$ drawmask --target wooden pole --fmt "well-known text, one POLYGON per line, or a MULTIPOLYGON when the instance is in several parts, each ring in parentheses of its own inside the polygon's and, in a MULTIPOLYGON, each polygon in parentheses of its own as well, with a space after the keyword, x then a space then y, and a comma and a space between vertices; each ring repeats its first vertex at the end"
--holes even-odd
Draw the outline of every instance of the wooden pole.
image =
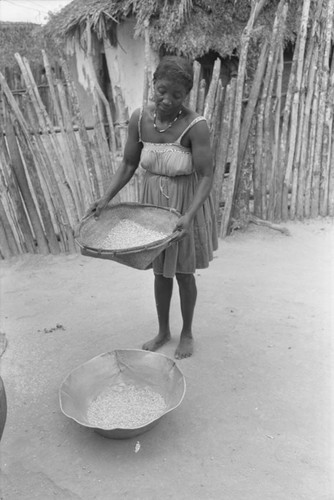
POLYGON ((96 170, 98 177, 100 188, 100 192, 103 194, 109 185, 110 181, 110 170, 111 158, 107 139, 105 131, 103 113, 98 95, 95 89, 93 93, 94 102, 95 106, 93 108, 93 115, 95 120, 94 129, 94 135, 99 155, 99 160, 96 166, 96 170))
POLYGON ((238 155, 240 144, 239 145, 242 107, 242 101, 246 68, 247 57, 250 38, 253 27, 256 20, 266 1, 267 0, 253 0, 250 17, 244 30, 241 37, 241 44, 236 90, 236 95, 233 126, 232 137, 232 153, 228 185, 227 197, 223 214, 222 225, 222 237, 227 236, 229 229, 231 219, 236 187, 239 171, 239 160, 238 155))
POLYGON ((6 215, 7 220, 17 248, 18 249, 17 253, 25 252, 26 249, 22 240, 22 233, 19 228, 17 222, 14 206, 9 186, 7 182, 6 184, 5 177, 6 165, 2 165, 2 159, 0 156, 0 200, 6 215))
POLYGON ((287 221, 289 213, 288 204, 288 196, 291 183, 291 176, 296 144, 299 102, 303 72, 307 30, 311 0, 304 0, 303 3, 302 13, 298 35, 299 40, 296 61, 296 71, 293 89, 290 122, 289 144, 287 156, 287 162, 284 175, 282 197, 282 219, 287 221))
MULTIPOLYGON (((263 126, 263 153, 262 164, 264 167, 262 171, 262 189, 265 194, 266 200, 266 211, 263 212, 263 218, 268 219, 273 214, 269 214, 270 198, 267 200, 267 193, 271 193, 270 186, 271 180, 274 176, 273 165, 274 160, 273 155, 274 136, 275 130, 274 114, 272 109, 273 101, 272 93, 276 74, 276 68, 279 54, 278 45, 275 43, 275 49, 268 57, 267 73, 264 81, 262 98, 264 101, 263 126)), ((277 37, 275 37, 275 41, 277 41, 277 37)))
POLYGON ((330 87, 331 92, 331 96, 328 95, 328 102, 326 107, 324 125, 321 163, 322 169, 320 187, 320 208, 319 212, 322 217, 329 215, 329 196, 330 192, 329 190, 331 171, 334 171, 333 162, 334 164, 334 158, 332 158, 334 154, 332 147, 331 140, 333 128, 333 107, 334 84, 332 83, 330 87), (330 98, 333 101, 330 103, 330 98))
POLYGON ((144 49, 145 58, 144 67, 144 76, 143 95, 143 99, 142 103, 143 107, 147 106, 148 102, 150 81, 149 79, 150 71, 150 49, 149 26, 149 21, 146 19, 144 22, 144 38, 145 42, 144 49))
POLYGON ((115 86, 115 91, 116 95, 115 98, 118 109, 119 123, 118 125, 121 145, 122 151, 124 151, 125 146, 127 139, 127 130, 129 117, 127 108, 124 101, 121 89, 119 86, 115 86))
POLYGON ((13 255, 12 251, 9 244, 5 227, 1 218, 1 213, 0 216, 0 257, 3 259, 8 259, 12 257, 13 255))
POLYGON ((220 76, 221 62, 219 57, 215 61, 211 81, 209 87, 208 93, 206 97, 204 108, 204 116, 206 119, 209 127, 212 127, 213 112, 218 84, 220 76))
POLYGON ((328 184, 330 168, 330 164, 328 161, 328 151, 329 139, 331 132, 331 128, 333 120, 333 111, 334 89, 331 83, 333 79, 334 69, 333 70, 334 61, 334 57, 332 52, 332 63, 331 76, 329 64, 331 51, 333 49, 334 35, 333 28, 334 6, 334 1, 328 1, 327 6, 326 19, 326 23, 324 31, 324 46, 322 65, 322 72, 319 109, 318 112, 318 124, 317 137, 318 146, 316 152, 316 160, 319 165, 320 169, 319 204, 319 214, 326 217, 328 208, 328 184))
POLYGON ((198 110, 197 109, 197 105, 199 88, 200 82, 201 66, 199 62, 195 61, 194 60, 193 67, 194 78, 193 81, 193 86, 190 92, 189 101, 189 107, 194 111, 198 110))
POLYGON ((288 7, 285 0, 281 0, 278 6, 274 22, 273 31, 268 56, 267 69, 263 85, 264 111, 263 136, 264 142, 262 163, 265 167, 262 172, 262 182, 264 182, 262 189, 265 194, 266 200, 266 212, 263 212, 263 218, 271 220, 274 220, 274 207, 276 198, 274 193, 277 167, 278 143, 277 116, 275 122, 275 116, 273 104, 273 91, 276 82, 276 91, 281 92, 282 75, 277 74, 277 69, 281 54, 283 42, 283 37, 288 7), (269 197, 266 196, 269 192, 269 197))
MULTIPOLYGON (((63 124, 60 134, 54 134, 55 148, 63 150, 63 156, 65 156, 67 161, 64 164, 64 176, 69 184, 73 195, 74 205, 76 213, 76 218, 80 218, 83 215, 86 195, 86 186, 82 185, 85 180, 83 164, 84 159, 81 155, 74 136, 72 120, 67 104, 65 90, 63 84, 58 80, 56 85, 62 113, 61 120, 63 124)), ((57 100, 56 96, 53 98, 57 100)), ((57 155, 61 158, 60 154, 57 155)))
POLYGON ((81 218, 87 207, 92 202, 91 190, 92 192, 89 175, 86 163, 86 159, 83 148, 78 143, 73 127, 73 120, 68 107, 65 89, 63 84, 58 80, 56 84, 61 110, 64 127, 60 134, 63 141, 66 152, 69 156, 68 166, 69 170, 68 173, 73 191, 78 218, 81 218))
POLYGON ((306 174, 308 162, 310 122, 313 94, 319 47, 316 41, 318 38, 317 32, 319 28, 319 22, 322 6, 322 0, 318 0, 318 4, 317 9, 313 17, 311 33, 308 39, 307 51, 306 52, 302 88, 305 89, 305 97, 304 114, 301 135, 301 148, 298 169, 298 179, 296 209, 296 217, 299 219, 304 219, 305 191, 306 174))
POLYGON ((78 129, 79 134, 80 144, 83 149, 85 154, 85 158, 91 184, 92 196, 94 200, 100 197, 99 189, 96 175, 94 161, 91 150, 89 137, 86 128, 80 109, 79 101, 76 89, 74 83, 72 79, 66 62, 64 59, 60 59, 61 65, 63 71, 67 86, 75 117, 76 123, 78 124, 79 130, 78 129))
POLYGON ((279 49, 279 57, 277 67, 276 98, 274 106, 274 135, 273 154, 271 176, 269 183, 269 196, 267 213, 269 221, 275 221, 280 219, 281 213, 281 206, 278 206, 278 199, 277 194, 281 188, 280 184, 279 159, 279 141, 281 125, 281 109, 282 105, 281 101, 283 73, 284 71, 284 50, 282 44, 279 49))
POLYGON ((332 10, 333 2, 328 2, 323 7, 322 15, 323 23, 323 28, 321 32, 319 54, 320 58, 319 79, 318 107, 317 111, 314 154, 312 180, 311 187, 311 217, 314 218, 319 215, 320 203, 320 186, 322 146, 326 100, 328 84, 329 71, 328 67, 329 53, 331 43, 332 19, 332 10))
POLYGON ((39 216, 38 212, 31 194, 26 174, 17 143, 14 130, 13 125, 8 122, 5 125, 6 138, 12 162, 12 167, 14 170, 22 196, 24 200, 31 224, 33 228, 37 244, 37 249, 41 254, 49 254, 49 248, 39 216))
MULTIPOLYGON (((312 97, 311 115, 310 122, 310 127, 308 140, 307 145, 308 150, 307 155, 307 159, 305 175, 305 204, 304 209, 305 217, 309 218, 311 214, 312 187, 315 149, 316 135, 317 121, 318 109, 319 95, 320 75, 317 66, 316 72, 314 89, 312 97)), ((319 61, 319 58, 316 59, 316 65, 319 61)))
POLYGON ((4 136, 4 132, 0 124, 0 192, 3 203, 7 205, 10 215, 9 219, 12 223, 13 231, 16 235, 16 238, 22 253, 25 253, 29 251, 34 252, 35 250, 34 239, 20 192, 12 166, 4 136))
POLYGON ((265 167, 263 163, 264 153, 263 154, 264 144, 263 136, 264 138, 264 117, 265 99, 262 97, 263 93, 262 91, 257 105, 256 120, 256 131, 255 144, 256 144, 254 161, 253 172, 254 207, 254 215, 261 218, 266 216, 267 208, 267 201, 266 182, 264 172, 263 173, 265 167))
MULTIPOLYGON (((109 174, 110 179, 116 171, 122 160, 123 155, 123 151, 118 150, 116 138, 116 134, 109 104, 100 86, 96 82, 95 89, 98 95, 105 107, 109 128, 110 156, 110 160, 111 168, 109 174)), ((118 194, 115 199, 119 201, 121 200, 121 196, 122 195, 118 194)), ((139 179, 136 186, 138 191, 139 190, 139 179)), ((136 198, 140 197, 138 192, 137 192, 136 198)), ((139 175, 138 171, 136 171, 135 176, 139 175)))
POLYGON ((305 214, 306 176, 306 171, 310 168, 309 159, 309 144, 310 122, 312 103, 315 86, 315 78, 317 67, 319 45, 317 41, 319 37, 317 33, 319 30, 319 24, 322 8, 322 0, 318 0, 317 9, 315 13, 312 17, 312 24, 310 36, 308 38, 308 42, 304 66, 302 87, 305 91, 305 97, 304 114, 302 128, 301 147, 298 170, 298 178, 296 215, 298 219, 303 219, 305 214))
MULTIPOLYGON (((50 98, 61 133, 61 137, 65 151, 65 155, 68 160, 68 170, 67 174, 69 175, 74 199, 77 212, 80 218, 83 214, 83 199, 85 196, 85 190, 81 189, 82 176, 77 174, 75 167, 76 162, 81 166, 81 161, 78 162, 78 150, 73 131, 72 121, 68 110, 64 88, 60 81, 54 82, 54 80, 46 52, 42 49, 44 68, 45 66, 46 75, 50 93, 50 98), (58 91, 59 101, 56 94, 55 87, 57 87, 58 91)), ((58 141, 55 136, 55 141, 58 141)))
POLYGON ((318 0, 316 12, 312 15, 310 32, 306 42, 305 54, 302 80, 298 122, 298 132, 297 137, 296 152, 293 164, 292 173, 292 182, 290 212, 290 219, 297 217, 302 220, 304 213, 305 172, 306 166, 305 164, 307 156, 308 133, 310 118, 310 111, 314 87, 314 77, 316 64, 314 60, 314 50, 316 37, 315 34, 318 27, 322 9, 322 0, 318 0))
POLYGON ((45 150, 49 158, 50 164, 54 171, 55 176, 59 184, 61 192, 65 202, 65 209, 72 225, 76 225, 79 220, 72 188, 65 173, 65 169, 69 170, 68 161, 70 159, 65 156, 60 148, 55 135, 53 125, 42 102, 35 82, 32 75, 28 61, 24 58, 22 59, 19 54, 15 54, 15 58, 19 64, 22 74, 27 86, 27 90, 31 99, 31 103, 35 111, 39 121, 39 127, 43 133, 42 140, 45 144, 45 150))
POLYGON ((309 143, 308 136, 310 125, 310 113, 314 89, 314 82, 317 63, 319 46, 318 42, 319 36, 317 33, 322 10, 322 0, 317 1, 317 8, 314 14, 312 15, 310 33, 307 39, 305 54, 302 83, 301 88, 302 88, 299 117, 298 122, 298 131, 296 155, 293 166, 292 175, 293 173, 290 212, 290 218, 297 217, 302 220, 304 215, 305 178, 306 168, 312 168, 308 165, 308 145, 309 143))
POLYGON ((296 145, 294 161, 292 167, 292 179, 291 188, 290 211, 290 219, 294 220, 296 216, 297 208, 297 195, 299 174, 300 164, 301 150, 303 146, 302 141, 302 136, 304 116, 305 104, 305 97, 304 93, 301 93, 299 102, 298 125, 297 130, 296 145))
MULTIPOLYGON (((117 107, 117 115, 119 118, 119 122, 117 126, 119 134, 121 150, 121 154, 117 159, 117 166, 121 163, 123 154, 127 139, 128 119, 129 121, 128 110, 124 101, 121 89, 119 86, 115 85, 115 103, 117 107)), ((131 201, 131 188, 134 181, 132 177, 130 182, 120 191, 120 199, 126 201, 131 201)))
POLYGON ((33 188, 40 214, 43 224, 45 233, 50 251, 53 254, 60 254, 60 248, 50 215, 49 210, 35 164, 33 156, 30 151, 29 147, 18 125, 14 126, 17 141, 20 147, 31 182, 33 188))
POLYGON ((51 67, 46 52, 42 49, 43 62, 44 66, 50 94, 52 103, 57 121, 61 130, 64 131, 64 125, 61 111, 56 94, 54 84, 51 67))
MULTIPOLYGON (((55 133, 53 122, 46 109, 40 95, 33 75, 28 60, 23 57, 23 65, 25 69, 21 66, 21 70, 26 81, 30 80, 29 87, 31 86, 33 93, 29 92, 32 104, 40 121, 40 126, 42 133, 42 139, 46 143, 48 152, 52 158, 52 164, 61 184, 62 194, 66 203, 66 208, 68 212, 71 223, 75 226, 78 222, 79 218, 78 214, 81 210, 80 203, 80 196, 77 192, 76 174, 75 174, 70 151, 67 142, 66 134, 62 134, 63 143, 61 148, 59 142, 61 136, 55 133)), ((54 85, 51 77, 51 85, 54 85)), ((17 59, 21 57, 17 54, 17 59)))
POLYGON ((204 79, 202 79, 200 83, 198 94, 197 110, 198 114, 203 115, 204 113, 205 94, 206 92, 206 83, 204 79))
POLYGON ((266 68, 268 52, 268 43, 269 42, 265 41, 262 46, 262 47, 256 71, 254 77, 249 97, 247 103, 241 126, 239 155, 241 160, 243 159, 247 146, 248 138, 253 116, 258 100, 263 80, 264 73, 266 68))
POLYGON ((334 126, 332 126, 331 137, 329 140, 331 141, 331 150, 330 148, 331 154, 329 160, 331 163, 331 168, 329 176, 329 185, 328 206, 328 214, 330 217, 334 217, 334 170, 333 166, 334 158, 334 126))
POLYGON ((224 90, 222 86, 221 80, 219 80, 217 88, 215 102, 214 102, 212 118, 211 123, 211 147, 213 152, 216 151, 218 140, 220 130, 223 102, 224 90))
POLYGON ((215 174, 214 179, 213 194, 215 206, 215 212, 218 217, 220 205, 222 200, 222 190, 224 181, 224 177, 228 160, 229 147, 230 143, 231 131, 233 120, 233 113, 235 96, 236 80, 234 77, 226 88, 224 103, 222 109, 220 133, 217 144, 215 162, 215 174))
POLYGON ((24 106, 29 125, 32 129, 32 135, 27 134, 25 121, 19 122, 26 139, 30 146, 31 151, 35 159, 41 179, 43 179, 46 187, 46 191, 49 195, 48 199, 49 205, 53 210, 55 217, 55 221, 58 226, 60 243, 62 251, 69 251, 68 244, 70 223, 65 204, 62 194, 59 180, 56 176, 50 156, 47 149, 47 144, 43 140, 43 136, 34 120, 33 109, 26 97, 24 101, 24 106))
POLYGON ((228 127, 229 117, 233 115, 230 109, 231 95, 231 85, 229 84, 226 88, 224 94, 224 101, 221 107, 221 115, 219 121, 220 125, 217 134, 216 144, 213 149, 214 153, 214 179, 212 193, 213 191, 214 206, 216 215, 218 220, 219 211, 222 195, 222 187, 226 165, 229 140, 230 127, 228 127))
MULTIPOLYGON (((329 171, 328 180, 328 215, 332 217, 334 216, 334 166, 333 168, 334 160, 334 122, 333 124, 334 116, 334 61, 332 56, 331 66, 331 70, 330 85, 328 93, 328 107, 330 111, 331 115, 331 121, 329 126, 328 135, 328 147, 326 152, 329 171)), ((326 162, 326 156, 323 161, 326 162)))
POLYGON ((115 158, 117 153, 117 146, 116 141, 115 130, 112 117, 109 103, 104 94, 99 84, 95 81, 95 88, 97 93, 105 107, 105 108, 109 130, 110 146, 111 144, 110 150, 112 158, 112 172, 115 173, 116 169, 114 162, 115 162, 115 158))
MULTIPOLYGON (((3 228, 3 237, 4 241, 4 245, 5 253, 10 256, 17 255, 19 254, 19 249, 12 230, 11 226, 1 199, 0 200, 0 222, 3 228)), ((6 255, 3 256, 6 258, 6 255)))

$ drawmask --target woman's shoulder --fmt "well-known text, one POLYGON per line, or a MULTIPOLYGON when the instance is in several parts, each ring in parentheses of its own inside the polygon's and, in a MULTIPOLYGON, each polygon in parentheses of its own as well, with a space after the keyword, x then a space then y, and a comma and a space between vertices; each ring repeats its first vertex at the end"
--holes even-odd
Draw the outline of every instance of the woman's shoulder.
POLYGON ((144 106, 136 108, 133 112, 131 116, 131 120, 135 120, 138 124, 139 119, 141 121, 145 121, 151 117, 154 110, 154 106, 150 105, 146 105, 148 106, 144 106))
POLYGON ((197 118, 203 118, 204 120, 204 116, 193 110, 187 107, 184 107, 185 110, 188 116, 191 120, 193 120, 197 118))
POLYGON ((186 121, 187 125, 192 125, 192 126, 198 123, 206 123, 206 121, 205 117, 197 112, 192 110, 188 108, 185 108, 186 116, 186 121))
POLYGON ((209 129, 207 121, 203 115, 192 110, 188 110, 189 112, 187 116, 187 124, 186 128, 181 137, 182 142, 186 147, 192 147, 189 145, 194 143, 192 142, 202 142, 204 137, 206 141, 209 136, 209 129))
POLYGON ((138 121, 139 118, 142 112, 142 108, 136 108, 132 113, 130 119, 130 120, 134 120, 138 121))
POLYGON ((196 131, 199 131, 207 127, 207 122, 204 116, 199 113, 188 108, 186 108, 187 113, 186 117, 186 121, 187 127, 188 128, 194 132, 192 133, 196 133, 196 131))

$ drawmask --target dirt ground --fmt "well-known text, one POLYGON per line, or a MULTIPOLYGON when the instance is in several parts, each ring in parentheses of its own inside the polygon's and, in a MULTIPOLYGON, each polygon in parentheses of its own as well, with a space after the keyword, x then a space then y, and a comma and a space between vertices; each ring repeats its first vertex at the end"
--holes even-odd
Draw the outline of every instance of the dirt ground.
MULTIPOLYGON (((252 224, 246 232, 237 232, 222 242, 209 269, 197 272, 198 300, 194 323, 196 351, 192 358, 176 362, 186 376, 187 390, 183 403, 147 433, 129 440, 107 439, 65 417, 59 409, 58 389, 65 376, 78 365, 101 353, 120 348, 140 348, 142 343, 156 334, 152 271, 139 271, 111 262, 80 256, 31 256, 1 262, 1 330, 9 343, 1 359, 1 373, 5 383, 8 401, 8 417, 1 444, 1 499, 6 500, 75 500, 168 500, 221 500, 334 500, 333 480, 333 375, 334 233, 332 221, 327 219, 306 223, 287 223, 291 236, 252 224)), ((177 290, 175 286, 172 302, 172 341, 159 351, 173 358, 181 325, 177 290)))

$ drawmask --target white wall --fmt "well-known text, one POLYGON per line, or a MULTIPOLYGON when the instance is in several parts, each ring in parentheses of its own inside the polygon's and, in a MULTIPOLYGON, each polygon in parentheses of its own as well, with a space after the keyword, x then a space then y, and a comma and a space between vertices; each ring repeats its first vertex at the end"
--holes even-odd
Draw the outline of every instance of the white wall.
POLYGON ((66 51, 67 53, 69 68, 77 89, 80 105, 80 109, 86 125, 90 126, 94 124, 94 121, 92 108, 94 101, 92 94, 97 77, 95 67, 99 57, 101 44, 97 41, 95 37, 92 37, 92 42, 91 53, 86 53, 81 46, 78 37, 74 37, 73 39, 67 41, 66 51))
MULTIPOLYGON (((117 47, 111 46, 108 40, 105 43, 105 52, 109 73, 113 87, 118 85, 122 90, 123 96, 130 114, 137 108, 141 106, 143 97, 145 58, 145 44, 143 38, 138 38, 134 40, 134 32, 135 20, 128 20, 117 26, 117 35, 118 43, 117 47)), ((152 51, 150 51, 150 64, 153 70, 159 57, 152 51)))
MULTIPOLYGON (((115 47, 111 46, 109 41, 105 40, 104 47, 108 70, 111 81, 112 91, 114 99, 117 93, 115 87, 119 87, 122 92, 122 96, 124 100, 130 116, 134 110, 142 105, 144 81, 145 55, 145 46, 143 38, 133 39, 135 20, 130 20, 118 25, 117 30, 118 45, 115 47)), ((97 77, 96 74, 100 52, 103 48, 93 35, 92 40, 91 54, 85 53, 80 44, 78 39, 69 40, 67 44, 67 52, 70 59, 70 66, 72 75, 77 85, 80 102, 80 106, 84 116, 86 124, 93 124, 92 107, 93 98, 91 93, 97 77)), ((150 64, 153 71, 158 61, 158 56, 152 51, 150 51, 150 64)), ((116 120, 121 119, 117 115, 116 120)))

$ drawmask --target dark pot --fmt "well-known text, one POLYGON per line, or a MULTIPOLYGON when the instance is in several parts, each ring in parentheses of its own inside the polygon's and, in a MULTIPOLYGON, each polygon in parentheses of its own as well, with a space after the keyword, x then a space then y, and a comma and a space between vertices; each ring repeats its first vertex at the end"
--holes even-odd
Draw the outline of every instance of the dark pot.
POLYGON ((7 402, 5 389, 3 381, 1 377, 0 378, 0 441, 2 436, 5 425, 7 414, 7 402))

